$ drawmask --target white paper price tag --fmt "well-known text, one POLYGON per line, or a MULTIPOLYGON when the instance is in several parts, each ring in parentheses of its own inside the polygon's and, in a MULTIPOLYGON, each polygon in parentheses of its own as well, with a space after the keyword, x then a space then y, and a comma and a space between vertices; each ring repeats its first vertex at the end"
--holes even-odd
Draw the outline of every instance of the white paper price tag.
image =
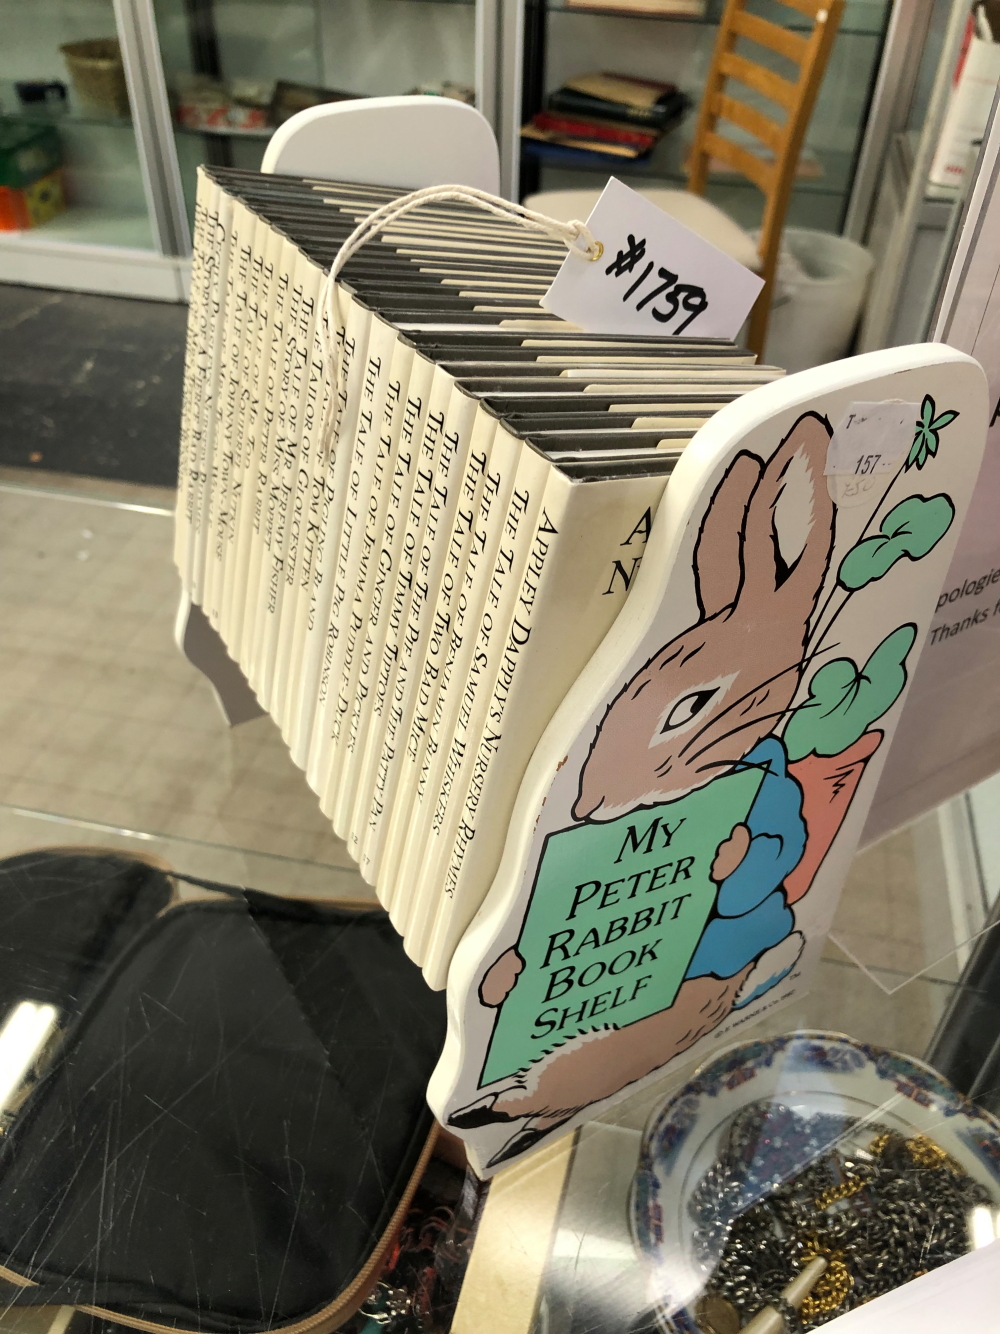
POLYGON ((894 471, 912 444, 920 413, 920 404, 893 400, 873 403, 853 402, 840 424, 836 427, 828 448, 825 470, 826 476, 848 476, 859 477, 894 471))
POLYGON ((763 280, 618 180, 611 178, 586 222, 603 249, 600 259, 591 262, 570 252, 540 303, 548 310, 590 332, 669 336, 733 338, 737 334, 763 285, 763 280))
POLYGON ((920 404, 891 400, 873 403, 853 402, 830 440, 825 468, 830 495, 841 508, 851 508, 874 502, 885 490, 880 476, 895 471, 901 464, 913 441, 920 412, 920 404))

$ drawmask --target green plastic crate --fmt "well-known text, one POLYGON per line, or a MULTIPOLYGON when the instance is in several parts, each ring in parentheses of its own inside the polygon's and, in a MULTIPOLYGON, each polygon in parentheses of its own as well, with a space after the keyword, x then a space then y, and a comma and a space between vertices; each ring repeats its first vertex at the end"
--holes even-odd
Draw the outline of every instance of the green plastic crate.
POLYGON ((49 125, 34 125, 12 118, 0 117, 0 186, 22 189, 54 171, 62 162, 61 145, 56 127, 49 125))

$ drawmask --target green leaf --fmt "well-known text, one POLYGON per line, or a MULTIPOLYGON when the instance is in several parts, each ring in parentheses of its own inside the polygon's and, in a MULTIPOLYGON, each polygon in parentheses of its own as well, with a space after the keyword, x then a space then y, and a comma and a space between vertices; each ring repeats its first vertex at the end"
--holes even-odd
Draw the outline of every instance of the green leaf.
POLYGON ((948 410, 937 417, 931 422, 930 429, 934 431, 939 431, 956 419, 959 415, 958 410, 948 410))
POLYGON ((842 586, 853 591, 884 576, 903 556, 916 561, 928 554, 948 530, 954 517, 954 507, 948 495, 940 494, 932 497, 910 496, 892 509, 883 519, 879 533, 863 540, 848 552, 840 566, 838 578, 842 586))
POLYGON ((799 760, 811 753, 823 756, 838 755, 859 739, 872 723, 888 711, 902 692, 907 680, 906 658, 916 638, 916 625, 906 624, 897 628, 878 645, 859 672, 854 660, 843 658, 831 661, 817 671, 810 682, 808 698, 792 713, 783 738, 790 760, 799 760))
POLYGON ((935 455, 940 443, 939 432, 957 418, 960 413, 956 410, 948 410, 936 416, 936 404, 930 395, 925 395, 921 407, 920 417, 916 425, 916 432, 905 465, 906 470, 915 465, 919 469, 923 467, 929 457, 935 455))

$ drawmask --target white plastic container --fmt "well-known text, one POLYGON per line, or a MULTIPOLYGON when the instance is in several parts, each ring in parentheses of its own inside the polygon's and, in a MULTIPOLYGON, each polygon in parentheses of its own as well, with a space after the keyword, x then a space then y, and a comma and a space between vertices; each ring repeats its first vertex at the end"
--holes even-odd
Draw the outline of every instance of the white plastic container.
POLYGON ((780 263, 774 304, 771 311, 764 361, 793 372, 835 360, 847 354, 860 315, 874 264, 873 256, 863 247, 842 237, 813 229, 785 228, 783 246, 791 261, 780 263))

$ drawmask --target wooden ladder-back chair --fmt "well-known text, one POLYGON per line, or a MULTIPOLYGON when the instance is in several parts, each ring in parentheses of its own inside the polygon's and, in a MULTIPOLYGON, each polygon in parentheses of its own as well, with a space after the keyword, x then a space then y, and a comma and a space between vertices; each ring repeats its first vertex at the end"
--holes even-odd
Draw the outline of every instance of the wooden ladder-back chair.
MULTIPOLYGON (((782 0, 783 4, 812 21, 811 33, 799 33, 748 11, 747 0, 726 0, 687 165, 688 191, 644 188, 639 193, 739 261, 753 267, 766 281, 751 315, 747 344, 759 356, 763 355, 782 231, 803 142, 842 13, 844 0, 782 0), (756 185, 766 198, 760 239, 757 244, 721 210, 704 198, 711 159, 718 160, 756 185), (797 77, 791 79, 735 48, 743 39, 797 67, 797 77), (771 157, 761 157, 719 131, 725 122, 752 136, 771 157), (774 116, 745 99, 746 93, 766 100, 777 109, 774 116)), ((528 206, 561 220, 585 219, 599 198, 600 190, 561 190, 534 194, 525 201, 528 206)))
POLYGON ((766 283, 751 313, 748 344, 759 355, 763 354, 785 217, 804 139, 843 11, 844 0, 782 0, 813 22, 812 32, 804 35, 747 11, 747 0, 727 0, 700 108, 688 164, 688 190, 703 197, 712 159, 718 160, 756 185, 766 198, 758 246, 759 272, 766 283), (798 66, 798 76, 794 81, 735 50, 741 38, 798 66), (720 122, 727 122, 752 135, 774 157, 769 161, 719 133, 720 122), (735 94, 733 82, 761 96, 785 112, 783 124, 735 94))

